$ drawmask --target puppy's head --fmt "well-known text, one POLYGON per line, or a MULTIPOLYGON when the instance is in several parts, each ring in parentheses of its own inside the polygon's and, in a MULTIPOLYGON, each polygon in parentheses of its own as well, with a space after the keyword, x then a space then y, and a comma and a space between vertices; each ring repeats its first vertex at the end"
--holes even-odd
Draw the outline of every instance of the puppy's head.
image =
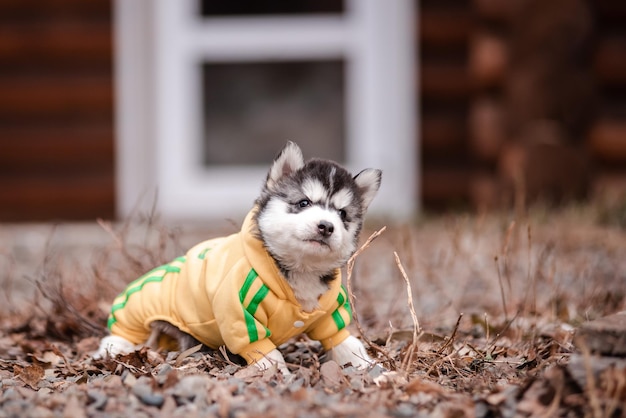
POLYGON ((274 160, 257 203, 257 222, 261 238, 269 251, 283 269, 289 271, 326 273, 345 264, 355 250, 366 210, 378 191, 381 180, 381 170, 367 169, 353 177, 347 170, 332 161, 315 159, 304 162, 301 151, 296 144, 289 142, 274 160))

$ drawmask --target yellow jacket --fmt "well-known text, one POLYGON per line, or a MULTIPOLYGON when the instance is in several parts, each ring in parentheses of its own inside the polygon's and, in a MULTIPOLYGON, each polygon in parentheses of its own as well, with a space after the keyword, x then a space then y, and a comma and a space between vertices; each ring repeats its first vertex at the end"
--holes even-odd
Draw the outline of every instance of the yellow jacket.
POLYGON ((186 255, 147 273, 133 282, 114 300, 108 322, 111 333, 122 337, 135 344, 145 342, 150 334, 150 323, 156 320, 167 321, 211 348, 225 345, 232 352, 245 358, 248 363, 252 363, 292 337, 304 333, 321 342, 327 351, 341 342, 350 335, 345 328, 351 321, 351 311, 345 290, 341 284, 341 274, 338 269, 328 291, 320 297, 318 310, 303 312, 290 287, 259 239, 254 234, 253 210, 246 218, 240 232, 229 236, 205 241, 191 248, 186 255))

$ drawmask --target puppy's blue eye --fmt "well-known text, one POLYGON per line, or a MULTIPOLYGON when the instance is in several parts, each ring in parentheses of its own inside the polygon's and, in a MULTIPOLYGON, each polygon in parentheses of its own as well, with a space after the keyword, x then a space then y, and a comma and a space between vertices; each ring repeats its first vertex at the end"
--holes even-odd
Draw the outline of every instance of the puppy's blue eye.
POLYGON ((307 199, 304 199, 300 201, 296 204, 301 208, 304 208, 310 206, 311 202, 307 199))
POLYGON ((342 221, 346 221, 345 220, 347 216, 347 214, 345 210, 344 209, 340 209, 339 211, 338 209, 338 212, 342 221))

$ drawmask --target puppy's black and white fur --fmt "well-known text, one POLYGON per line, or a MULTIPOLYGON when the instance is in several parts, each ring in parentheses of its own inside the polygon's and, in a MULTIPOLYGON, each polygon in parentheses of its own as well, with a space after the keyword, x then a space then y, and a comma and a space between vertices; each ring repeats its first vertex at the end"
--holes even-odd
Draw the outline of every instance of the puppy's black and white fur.
MULTIPOLYGON (((296 144, 289 142, 273 161, 260 195, 256 201, 256 220, 258 236, 292 289, 303 310, 309 312, 317 309, 319 297, 329 289, 329 283, 335 279, 335 270, 344 266, 356 249, 366 211, 378 191, 381 180, 381 171, 376 169, 365 169, 353 177, 347 170, 337 163, 328 160, 314 159, 305 162, 300 149, 296 144)), ((350 363, 360 369, 372 364, 361 342, 351 336, 331 350, 330 357, 340 364, 350 363)), ((96 356, 126 352, 135 348, 130 343, 115 335, 104 338, 96 356)), ((154 344, 160 332, 175 337, 181 347, 191 345, 190 337, 166 323, 153 323, 153 334, 148 342, 154 344)), ((254 366, 264 369, 277 362, 283 373, 288 373, 281 353, 276 348, 254 366)))
POLYGON ((333 271, 345 265, 349 258, 355 251, 365 212, 379 188, 381 177, 380 170, 366 169, 353 178, 342 166, 327 160, 313 159, 305 163, 299 148, 290 142, 276 159, 270 171, 261 195, 257 200, 258 210, 257 219, 260 237, 287 279, 304 310, 309 311, 315 308, 320 295, 328 289, 327 282, 333 278, 333 271))

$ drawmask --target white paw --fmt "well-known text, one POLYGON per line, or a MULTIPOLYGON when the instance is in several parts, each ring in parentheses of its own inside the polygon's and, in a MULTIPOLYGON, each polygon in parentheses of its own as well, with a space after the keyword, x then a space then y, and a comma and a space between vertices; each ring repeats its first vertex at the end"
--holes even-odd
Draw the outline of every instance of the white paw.
POLYGON ((110 357, 112 358, 120 354, 127 354, 135 350, 136 346, 129 341, 121 337, 113 335, 108 336, 103 338, 98 349, 92 357, 95 359, 101 359, 110 357))
POLYGON ((256 361, 253 365, 260 370, 266 370, 276 365, 279 371, 284 375, 291 375, 286 365, 285 361, 281 353, 276 349, 274 349, 271 351, 262 358, 256 361))
POLYGON ((367 353, 362 343, 355 336, 349 336, 346 340, 334 347, 330 352, 330 358, 343 366, 351 363, 354 368, 361 369, 366 369, 372 366, 374 363, 367 353))

